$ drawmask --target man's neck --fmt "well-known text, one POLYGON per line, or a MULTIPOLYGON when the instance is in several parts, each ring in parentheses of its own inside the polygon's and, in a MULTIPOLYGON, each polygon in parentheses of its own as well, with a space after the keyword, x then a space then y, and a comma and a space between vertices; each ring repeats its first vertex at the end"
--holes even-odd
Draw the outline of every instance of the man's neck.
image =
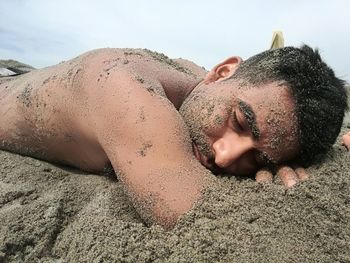
POLYGON ((168 73, 164 75, 163 74, 161 82, 165 92, 168 99, 172 102, 176 109, 179 109, 185 100, 193 90, 204 78, 207 73, 207 71, 203 68, 190 61, 183 59, 174 59, 172 60, 177 66, 177 71, 165 71, 168 73))
POLYGON ((175 87, 170 83, 163 83, 163 87, 167 97, 173 104, 177 110, 179 109, 185 100, 193 90, 202 80, 203 79, 192 79, 185 83, 181 85, 179 85, 175 87))
POLYGON ((154 59, 146 59, 134 65, 134 68, 139 75, 152 80, 152 79, 162 86, 166 96, 176 109, 179 109, 183 102, 192 91, 203 79, 208 72, 203 68, 190 61, 183 59, 170 59, 161 54, 149 51, 145 51, 154 59))

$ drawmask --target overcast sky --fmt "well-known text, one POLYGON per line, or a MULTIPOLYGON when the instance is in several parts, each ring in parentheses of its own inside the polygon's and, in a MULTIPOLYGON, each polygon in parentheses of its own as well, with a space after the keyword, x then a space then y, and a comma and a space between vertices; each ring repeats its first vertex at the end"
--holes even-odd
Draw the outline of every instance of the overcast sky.
POLYGON ((189 59, 208 69, 227 57, 233 55, 238 55, 245 59, 268 48, 274 30, 283 30, 286 45, 299 45, 303 43, 319 48, 323 57, 334 69, 338 76, 350 81, 350 58, 348 50, 350 46, 350 1, 342 0, 296 0, 292 1, 248 0, 243 1, 215 0, 138 0, 34 0, 0 0, 0 59, 12 58, 39 68, 51 65, 78 55, 90 49, 105 47, 142 47, 162 52, 171 57, 181 57, 189 59))

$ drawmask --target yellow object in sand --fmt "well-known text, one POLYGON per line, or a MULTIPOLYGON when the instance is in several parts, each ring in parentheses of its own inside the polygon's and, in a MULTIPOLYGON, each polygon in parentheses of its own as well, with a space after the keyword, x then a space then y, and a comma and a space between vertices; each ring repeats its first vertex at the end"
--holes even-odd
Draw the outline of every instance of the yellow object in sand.
POLYGON ((282 31, 274 31, 271 43, 270 48, 271 49, 281 48, 284 47, 284 39, 282 31))

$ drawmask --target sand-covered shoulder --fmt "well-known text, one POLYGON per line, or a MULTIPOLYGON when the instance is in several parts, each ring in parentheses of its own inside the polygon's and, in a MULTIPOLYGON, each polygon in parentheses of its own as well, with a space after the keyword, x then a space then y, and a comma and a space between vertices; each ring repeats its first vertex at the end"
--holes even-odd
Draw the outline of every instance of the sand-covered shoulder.
MULTIPOLYGON (((350 262, 350 154, 340 147, 339 141, 324 163, 307 169, 313 176, 311 180, 288 190, 279 185, 260 185, 252 180, 238 180, 234 178, 216 178, 219 188, 209 189, 203 202, 187 215, 181 219, 174 230, 166 232, 159 226, 145 226, 124 194, 122 185, 115 179, 103 176, 85 174, 76 170, 69 170, 30 158, 0 151, 0 262, 252 262, 350 262)), ((343 131, 349 130, 347 118, 343 131)))

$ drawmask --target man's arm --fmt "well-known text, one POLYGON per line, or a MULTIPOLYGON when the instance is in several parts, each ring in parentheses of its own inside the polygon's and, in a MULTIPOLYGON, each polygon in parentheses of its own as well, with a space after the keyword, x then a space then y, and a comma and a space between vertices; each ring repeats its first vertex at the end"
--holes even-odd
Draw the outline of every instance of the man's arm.
POLYGON ((176 222, 179 216, 187 212, 201 196, 201 191, 206 184, 206 180, 210 175, 209 171, 199 164, 192 154, 191 142, 183 121, 178 113, 169 101, 156 95, 152 95, 138 82, 131 78, 127 76, 110 77, 99 91, 93 94, 90 104, 96 126, 96 136, 110 160, 121 181, 122 181, 136 208, 145 220, 158 223, 167 228, 172 227, 176 222))

